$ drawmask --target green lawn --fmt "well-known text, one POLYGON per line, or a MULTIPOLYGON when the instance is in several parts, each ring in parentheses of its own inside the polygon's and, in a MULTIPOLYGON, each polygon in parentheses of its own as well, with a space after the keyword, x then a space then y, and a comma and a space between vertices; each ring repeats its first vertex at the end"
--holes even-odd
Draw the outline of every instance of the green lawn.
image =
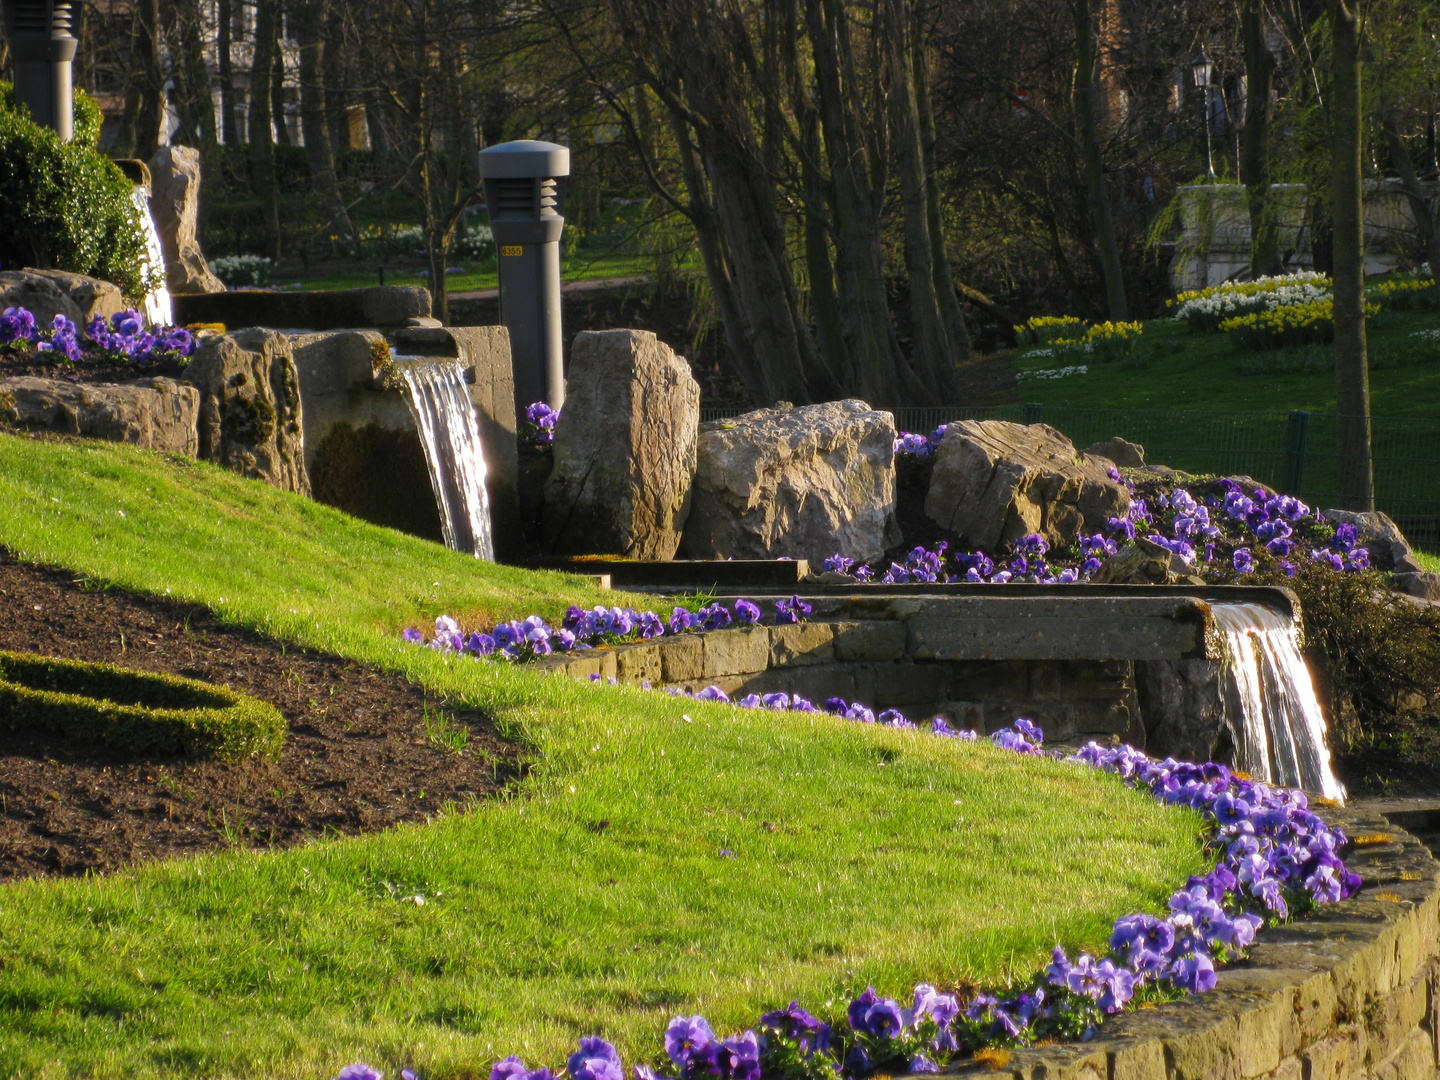
MULTIPOLYGON (((581 250, 562 262, 562 281, 567 282, 643 275, 654 272, 655 262, 652 256, 592 253, 581 250)), ((375 270, 326 274, 323 263, 315 266, 313 274, 289 275, 276 278, 274 284, 283 285, 299 282, 304 288, 324 290, 366 287, 379 284, 379 277, 375 270)), ((498 288, 498 272, 493 259, 483 264, 465 264, 465 273, 447 275, 447 288, 450 293, 498 288)), ((408 286, 428 286, 428 279, 420 273, 421 266, 406 268, 386 267, 384 278, 385 285, 408 286)))
POLYGON ((848 992, 872 980, 884 993, 903 994, 920 978, 948 986, 1033 971, 1057 940, 1074 947, 1099 945, 1117 914, 1156 908, 1202 862, 1192 813, 1163 807, 1092 770, 819 715, 758 713, 560 679, 401 645, 397 630, 447 612, 490 618, 599 600, 578 579, 486 565, 210 467, 109 444, 64 444, 0 435, 0 542, 19 555, 124 587, 202 601, 230 620, 396 670, 456 704, 485 709, 528 742, 534 768, 509 797, 422 825, 268 854, 241 851, 143 866, 108 877, 0 886, 0 1076, 325 1078, 355 1058, 394 1072, 408 1064, 435 1078, 484 1075, 490 1060, 511 1052, 557 1067, 580 1033, 613 1037, 630 1060, 654 1055, 669 1017, 702 1010, 726 1033, 793 997, 834 1015, 848 992))
MULTIPOLYGON (((1017 372, 1086 364, 1089 372, 1052 379, 1021 378, 1015 393, 1020 401, 1067 407, 1208 410, 1335 412, 1336 400, 1332 345, 1272 352, 1240 352, 1223 333, 1193 334, 1186 325, 1169 320, 1149 321, 1131 362, 1099 364, 1080 359, 1025 358, 1023 349, 1016 353, 1017 372)), ((1368 321, 1372 416, 1440 418, 1440 343, 1412 338, 1414 331, 1440 327, 1440 312, 1382 312, 1368 321)))

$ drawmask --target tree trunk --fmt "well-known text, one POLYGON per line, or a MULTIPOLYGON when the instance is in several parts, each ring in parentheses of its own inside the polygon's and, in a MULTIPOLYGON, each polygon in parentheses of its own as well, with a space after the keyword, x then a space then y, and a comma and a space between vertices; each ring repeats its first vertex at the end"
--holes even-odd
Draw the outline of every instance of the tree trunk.
POLYGON ((1105 172, 1103 148, 1100 131, 1099 68, 1099 42, 1092 0, 1069 0, 1076 37, 1076 61, 1073 95, 1091 229, 1101 265, 1109 317, 1115 320, 1128 320, 1128 308, 1123 277, 1123 268, 1105 172))
POLYGON ((848 13, 841 0, 806 0, 806 18, 812 49, 822 131, 830 169, 836 279, 847 359, 842 379, 848 393, 856 394, 877 405, 899 405, 908 390, 922 400, 934 398, 935 387, 919 385, 909 373, 891 322, 881 250, 881 214, 884 189, 884 146, 867 145, 865 135, 882 140, 885 126, 882 118, 860 116, 858 79, 851 64, 854 54, 849 38, 848 13))
POLYGON ((752 333, 745 318, 726 256, 724 241, 716 212, 710 198, 703 170, 694 153, 689 124, 673 108, 669 114, 688 196, 690 219, 694 225, 703 263, 720 318, 728 349, 735 371, 755 405, 768 404, 765 385, 754 354, 752 333))
POLYGON ((278 186, 276 174, 271 105, 272 75, 276 50, 277 18, 277 0, 256 0, 256 25, 253 62, 250 80, 249 130, 252 182, 261 200, 265 255, 277 260, 280 256, 280 232, 278 216, 278 186))
POLYGON ((286 146, 292 145, 285 106, 285 69, 282 49, 278 41, 278 32, 280 20, 277 13, 277 44, 274 51, 272 74, 271 104, 276 144, 286 146))
POLYGON ((218 72, 221 95, 220 141, 226 145, 238 145, 243 141, 237 113, 232 54, 232 0, 218 0, 217 16, 218 28, 217 44, 218 56, 218 72))
POLYGON ((163 132, 165 117, 164 75, 161 60, 161 25, 159 0, 136 0, 135 68, 134 77, 138 81, 139 95, 138 112, 135 124, 134 156, 147 161, 157 152, 163 132))
POLYGON ((332 4, 323 30, 324 50, 321 68, 321 79, 324 87, 328 130, 330 136, 332 156, 350 148, 348 107, 349 99, 346 88, 346 69, 344 61, 344 25, 339 12, 332 4))
POLYGON ((1440 301, 1440 235, 1437 231, 1435 217, 1431 210, 1429 193, 1422 186, 1401 135, 1395 118, 1392 113, 1384 118, 1383 128, 1391 161, 1401 180, 1402 187, 1416 222, 1418 232, 1425 248, 1427 260, 1431 269, 1437 301, 1440 301))
POLYGON ((935 293, 941 309, 951 347, 957 363, 967 362, 972 356, 972 347, 945 243, 941 196, 934 151, 937 140, 930 91, 928 65, 921 39, 917 32, 914 54, 915 85, 926 182, 926 199, 935 293))
POLYGON ((884 21, 893 83, 889 94, 895 132, 896 166, 900 181, 905 257, 912 328, 911 362, 941 402, 958 402, 960 396, 956 366, 960 353, 952 343, 935 286, 934 245, 930 232, 931 220, 926 161, 914 75, 918 43, 913 39, 914 19, 909 0, 886 0, 884 21))
POLYGON ((357 238, 338 186, 326 105, 326 91, 323 80, 326 44, 321 32, 324 24, 324 0, 302 0, 295 7, 296 33, 300 47, 300 104, 303 138, 312 187, 318 194, 329 215, 324 227, 325 236, 337 232, 353 243, 357 238))
POLYGON ((1333 284, 1338 427, 1338 460, 1339 500, 1342 508, 1360 511, 1373 510, 1374 494, 1364 296, 1362 173, 1361 31, 1357 0, 1330 0, 1333 52, 1330 103, 1332 132, 1333 284))
POLYGON ((1251 234, 1251 278, 1277 274, 1282 268, 1279 225, 1270 196, 1270 176, 1268 139, 1276 61, 1266 42, 1264 0, 1242 0, 1241 25, 1247 86, 1244 123, 1239 159, 1240 180, 1246 185, 1251 234))

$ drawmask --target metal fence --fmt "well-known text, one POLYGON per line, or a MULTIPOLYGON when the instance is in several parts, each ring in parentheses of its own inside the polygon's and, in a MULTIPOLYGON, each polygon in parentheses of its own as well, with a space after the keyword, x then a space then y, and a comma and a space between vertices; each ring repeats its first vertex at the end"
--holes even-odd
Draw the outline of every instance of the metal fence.
MULTIPOLYGON (((1228 475, 1244 474, 1317 505, 1335 505, 1337 492, 1337 415, 1305 412, 1223 412, 1074 408, 1027 404, 974 408, 948 407, 901 407, 893 410, 899 430, 927 433, 946 422, 965 419, 1000 419, 1023 423, 1045 423, 1059 430, 1080 448, 1117 436, 1145 446, 1146 461, 1189 472, 1228 475)), ((1440 547, 1440 420, 1374 417, 1371 421, 1377 508, 1394 517, 1414 543, 1440 547)), ((702 409, 702 420, 722 419, 744 413, 743 409, 702 409)))

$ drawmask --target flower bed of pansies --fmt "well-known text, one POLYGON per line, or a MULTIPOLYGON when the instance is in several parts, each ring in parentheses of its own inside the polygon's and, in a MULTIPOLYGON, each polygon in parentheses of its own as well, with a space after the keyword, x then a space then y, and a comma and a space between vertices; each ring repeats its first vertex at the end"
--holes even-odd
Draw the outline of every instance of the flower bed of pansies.
POLYGON ((146 326, 144 315, 133 309, 113 314, 108 322, 101 316, 96 316, 81 334, 74 322, 62 314, 56 314, 49 327, 39 327, 33 314, 25 308, 11 307, 0 313, 0 357, 25 362, 47 362, 70 367, 85 361, 143 369, 166 364, 184 367, 197 344, 189 330, 173 327, 146 326))
MULTIPOLYGON (((829 1080, 889 1074, 925 1074, 989 1047, 1026 1046, 1043 1040, 1088 1039, 1105 1017, 1133 1003, 1153 1004, 1213 989, 1217 966, 1242 957, 1260 928, 1355 894, 1362 882, 1338 856, 1348 838, 1309 809, 1305 795, 1238 777, 1223 765, 1157 761, 1128 746, 1105 748, 1093 742, 1062 760, 1099 768, 1166 803, 1194 808, 1204 818, 1206 847, 1216 862, 1210 874, 1192 877, 1169 898, 1166 915, 1131 914, 1114 921, 1107 954, 1072 957, 1057 943, 1050 964, 1024 981, 964 999, 927 984, 917 985, 909 1001, 883 998, 870 986, 850 1003, 843 1016, 819 1018, 794 1001, 760 1017, 755 1027, 726 1038, 719 1037, 703 1015, 676 1016, 665 1029, 663 1058, 633 1065, 633 1080, 829 1080)), ((599 1036, 583 1037, 562 1074, 573 1080, 627 1080, 617 1049, 599 1036)), ((996 745, 1027 756, 1049 755, 1038 727, 1024 719, 991 736, 996 745)), ((513 1054, 492 1064, 489 1080, 555 1080, 547 1066, 533 1069, 513 1054)), ((359 1063, 341 1071, 337 1080, 379 1080, 379 1073, 359 1063)))

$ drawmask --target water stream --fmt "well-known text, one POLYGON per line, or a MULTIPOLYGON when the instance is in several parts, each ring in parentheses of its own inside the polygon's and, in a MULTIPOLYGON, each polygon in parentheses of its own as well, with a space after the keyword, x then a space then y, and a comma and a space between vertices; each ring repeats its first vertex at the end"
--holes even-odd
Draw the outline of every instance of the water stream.
POLYGON ((143 300, 144 314, 148 323, 154 326, 173 326, 173 313, 170 295, 165 280, 165 259, 154 221, 151 215, 147 190, 143 185, 137 184, 132 190, 132 201, 140 216, 143 246, 142 269, 150 276, 158 273, 160 284, 146 294, 143 300))
POLYGON ((444 541, 450 549, 470 553, 489 562, 494 560, 491 520, 485 481, 487 472, 474 408, 460 362, 396 356, 396 367, 405 385, 405 399, 416 423, 442 522, 444 541))
POLYGON ((1233 685, 1223 697, 1226 716, 1237 742, 1235 766, 1255 779, 1312 792, 1342 802, 1346 792, 1332 771, 1324 717, 1308 670, 1298 647, 1298 630, 1289 617, 1262 603, 1214 603, 1211 609, 1218 629, 1224 636, 1228 657, 1226 668, 1233 685))

